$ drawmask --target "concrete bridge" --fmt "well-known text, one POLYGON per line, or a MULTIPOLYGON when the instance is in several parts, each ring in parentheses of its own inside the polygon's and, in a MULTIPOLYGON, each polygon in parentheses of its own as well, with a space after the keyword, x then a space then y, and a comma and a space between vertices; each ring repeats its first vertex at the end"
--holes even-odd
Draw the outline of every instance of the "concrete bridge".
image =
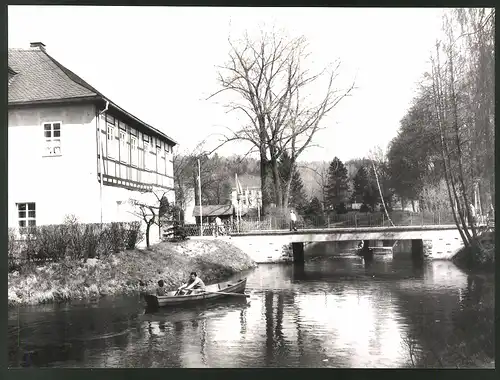
POLYGON ((431 259, 451 259, 463 245, 461 237, 456 225, 425 225, 419 226, 371 227, 307 229, 296 231, 271 230, 236 233, 230 235, 231 242, 238 247, 251 255, 254 260, 259 263, 286 261, 283 249, 291 244, 293 248, 293 261, 299 262, 304 260, 304 242, 358 241, 364 240, 370 242, 380 240, 412 240, 412 254, 419 255, 431 259))

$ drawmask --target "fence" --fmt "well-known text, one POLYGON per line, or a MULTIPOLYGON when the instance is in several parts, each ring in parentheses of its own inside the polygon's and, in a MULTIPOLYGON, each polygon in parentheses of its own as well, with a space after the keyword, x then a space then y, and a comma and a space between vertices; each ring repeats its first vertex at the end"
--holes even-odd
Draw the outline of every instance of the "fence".
MULTIPOLYGON (((364 213, 358 212, 356 213, 308 216, 304 218, 300 217, 296 224, 297 229, 332 228, 384 227, 393 226, 384 213, 364 213)), ((393 224, 397 226, 451 225, 455 223, 452 215, 448 213, 428 212, 423 212, 415 213, 407 211, 392 211, 389 215, 393 224)), ((225 233, 279 230, 288 230, 290 226, 290 218, 270 216, 263 220, 251 219, 242 219, 239 226, 235 220, 233 224, 227 223, 223 224, 225 233)), ((196 224, 186 224, 180 226, 186 236, 200 236, 200 226, 196 224)), ((203 226, 203 236, 214 236, 216 227, 215 224, 209 224, 205 223, 203 226)), ((164 232, 164 238, 172 237, 173 232, 173 228, 169 227, 168 233, 164 232)), ((480 218, 480 225, 487 223, 480 218)), ((492 221, 488 221, 491 226, 492 221)))
MULTIPOLYGON (((347 228, 370 227, 391 227, 394 223, 394 226, 414 226, 437 225, 450 225, 455 224, 454 218, 450 213, 426 212, 415 213, 406 211, 397 211, 389 213, 390 221, 384 213, 350 213, 346 214, 318 215, 310 217, 299 217, 296 223, 297 229, 330 228, 347 228)), ((249 219, 241 220, 239 232, 245 232, 267 230, 287 230, 290 226, 290 222, 289 218, 281 217, 269 217, 262 221, 249 219)), ((480 225, 485 224, 483 220, 479 219, 480 225)))
MULTIPOLYGON (((196 224, 185 224, 180 227, 184 229, 184 233, 188 236, 200 236, 200 226, 196 224)), ((203 236, 211 236, 215 235, 216 227, 214 224, 210 224, 204 223, 203 226, 203 236)), ((232 227, 228 224, 224 224, 224 229, 226 233, 232 231, 232 227)))

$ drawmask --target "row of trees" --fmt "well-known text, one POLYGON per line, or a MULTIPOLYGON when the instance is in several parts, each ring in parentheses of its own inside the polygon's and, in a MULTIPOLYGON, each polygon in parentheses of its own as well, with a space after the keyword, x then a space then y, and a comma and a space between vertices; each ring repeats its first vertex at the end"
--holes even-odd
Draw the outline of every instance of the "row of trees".
POLYGON ((474 197, 478 189, 482 206, 494 205, 495 183, 494 158, 494 111, 495 9, 470 8, 449 10, 443 16, 443 38, 436 41, 434 52, 431 56, 431 71, 424 73, 422 82, 413 104, 401 122, 400 133, 391 143, 388 155, 388 162, 392 173, 398 173, 395 189, 409 198, 420 198, 430 209, 445 205, 451 210, 466 247, 477 245, 477 232, 473 224, 467 230, 468 222, 472 220, 474 197))
MULTIPOLYGON (((347 201, 361 202, 372 206, 382 199, 389 205, 396 194, 403 202, 418 200, 421 206, 434 210, 441 208, 451 209, 458 227, 465 227, 468 221, 473 220, 471 206, 478 183, 483 205, 493 203, 494 195, 494 10, 482 9, 453 9, 445 12, 443 23, 444 37, 436 42, 435 52, 431 57, 432 69, 424 77, 414 103, 401 122, 399 134, 392 140, 386 155, 379 150, 371 152, 368 158, 344 164, 337 158, 331 162, 326 173, 321 173, 321 197, 325 206, 333 208, 347 201)), ((311 204, 304 193, 297 161, 322 126, 322 121, 344 97, 352 92, 353 84, 346 89, 335 88, 333 82, 338 73, 339 63, 317 74, 311 74, 304 68, 307 55, 306 41, 302 37, 288 39, 277 33, 264 33, 256 39, 246 35, 239 41, 229 41, 230 50, 228 62, 219 68, 218 79, 221 89, 210 97, 230 93, 231 99, 224 102, 229 111, 237 112, 247 120, 239 130, 231 130, 222 137, 221 145, 234 141, 247 141, 259 155, 258 168, 254 167, 263 193, 263 212, 272 202, 280 208, 294 207, 299 209, 311 204), (315 98, 308 89, 312 83, 325 83, 324 95, 315 98)), ((221 203, 230 180, 243 160, 223 174, 212 168, 221 168, 221 157, 199 154, 178 158, 191 161, 191 165, 176 165, 186 178, 185 168, 190 174, 189 186, 197 191, 197 171, 196 160, 202 160, 202 197, 209 203, 221 203)), ((471 237, 467 229, 462 232, 466 247, 474 243, 476 233, 473 227, 471 237)), ((182 201, 182 182, 178 181, 177 199, 182 201)))

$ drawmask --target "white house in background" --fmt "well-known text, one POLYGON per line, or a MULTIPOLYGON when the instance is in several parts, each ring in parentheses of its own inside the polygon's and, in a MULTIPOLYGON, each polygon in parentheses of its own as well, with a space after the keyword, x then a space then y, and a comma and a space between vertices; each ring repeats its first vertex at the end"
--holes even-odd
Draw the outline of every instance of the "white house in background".
MULTIPOLYGON (((8 49, 8 147, 8 221, 9 227, 23 227, 62 223, 66 215, 73 214, 83 223, 92 223, 137 220, 129 200, 135 199, 145 202, 155 201, 153 189, 166 193, 170 202, 174 202, 173 163, 172 152, 176 142, 164 133, 145 123, 118 106, 50 56, 42 43, 32 43, 29 49, 8 49)), ((158 240, 158 229, 152 229, 151 242, 158 240)))
MULTIPOLYGON (((240 206, 243 211, 246 212, 249 210, 260 208, 262 207, 262 194, 260 186, 253 186, 251 187, 246 187, 242 188, 242 194, 240 194, 240 206)), ((236 210, 238 206, 238 192, 235 186, 231 191, 231 203, 236 210)))

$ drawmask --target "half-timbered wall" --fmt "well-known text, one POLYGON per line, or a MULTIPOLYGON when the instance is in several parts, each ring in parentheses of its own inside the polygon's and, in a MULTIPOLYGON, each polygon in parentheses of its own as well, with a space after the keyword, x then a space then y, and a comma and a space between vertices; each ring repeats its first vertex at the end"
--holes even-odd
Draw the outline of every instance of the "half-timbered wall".
MULTIPOLYGON (((107 185, 143 190, 151 189, 153 186, 173 190, 173 148, 167 141, 140 131, 124 123, 111 115, 107 114, 101 116, 100 124, 101 134, 100 147, 98 155, 98 173, 102 172, 99 160, 103 157, 103 183, 107 185)), ((99 146, 99 135, 97 141, 99 146)))

